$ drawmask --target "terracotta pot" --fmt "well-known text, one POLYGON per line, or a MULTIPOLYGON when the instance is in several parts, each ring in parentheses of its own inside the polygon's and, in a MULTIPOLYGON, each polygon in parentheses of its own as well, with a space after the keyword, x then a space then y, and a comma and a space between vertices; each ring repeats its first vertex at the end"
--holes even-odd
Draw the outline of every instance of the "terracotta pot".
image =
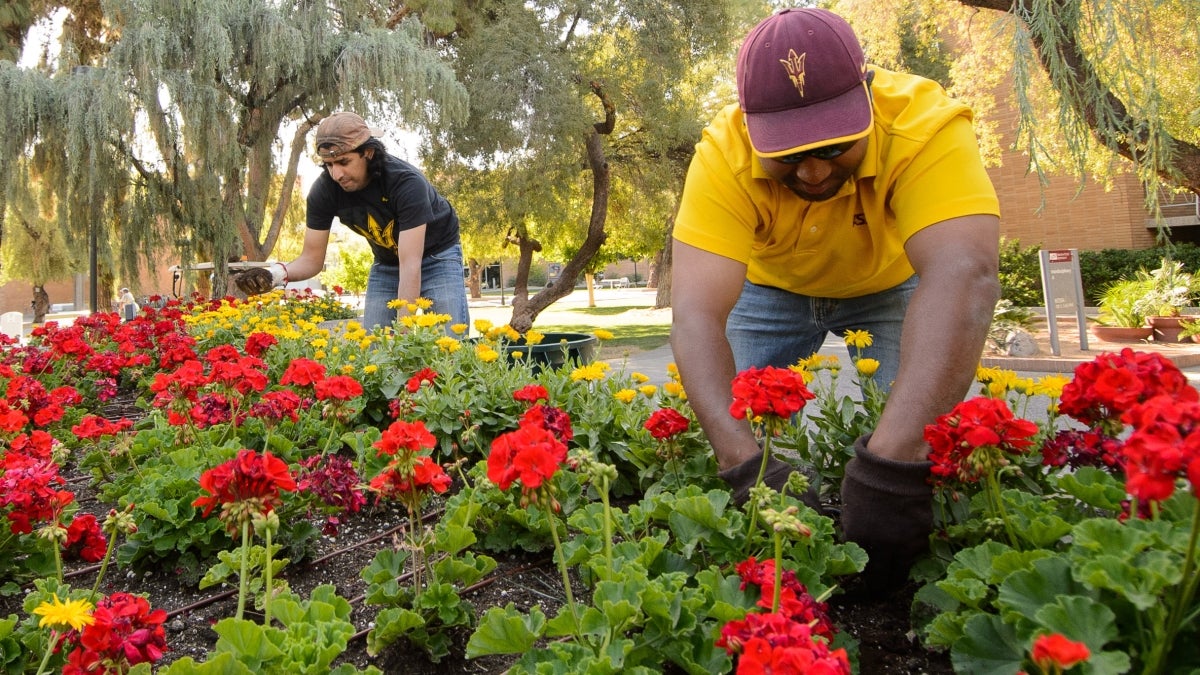
POLYGON ((1093 325, 1091 329, 1092 334, 1098 339, 1105 342, 1134 343, 1143 341, 1151 337, 1154 331, 1150 326, 1136 327, 1125 327, 1115 326, 1093 325))
POLYGON ((1182 323, 1198 320, 1199 316, 1150 316, 1147 320, 1153 331, 1153 338, 1155 342, 1174 343, 1186 341, 1179 338, 1179 334, 1183 329, 1182 323))

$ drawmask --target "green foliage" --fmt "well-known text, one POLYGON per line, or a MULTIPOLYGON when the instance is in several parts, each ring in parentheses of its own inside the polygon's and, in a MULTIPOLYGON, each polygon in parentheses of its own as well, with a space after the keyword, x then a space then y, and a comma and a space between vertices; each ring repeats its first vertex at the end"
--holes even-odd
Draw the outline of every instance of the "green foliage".
POLYGON ((289 592, 281 593, 271 603, 279 627, 259 625, 251 621, 229 618, 219 621, 214 628, 219 637, 215 649, 205 661, 198 663, 189 655, 162 670, 165 675, 182 675, 228 673, 265 673, 282 675, 286 673, 349 675, 353 673, 381 674, 377 668, 357 669, 348 664, 332 667, 333 661, 343 653, 355 630, 350 620, 351 606, 347 600, 338 596, 333 585, 322 585, 314 589, 307 600, 289 592))
POLYGON ((369 247, 342 246, 338 250, 339 264, 321 273, 319 278, 328 289, 339 285, 346 293, 361 294, 366 291, 370 269, 374 259, 373 254, 369 247))
POLYGON ((1041 282, 1041 273, 1039 256, 1041 247, 1037 245, 1022 248, 1018 239, 1002 238, 1000 243, 999 276, 1001 287, 1001 299, 1009 301, 1014 307, 1040 307, 1045 305, 1044 293, 1041 282))
POLYGON ((1189 243, 1175 244, 1169 251, 1163 248, 1153 248, 1136 250, 1120 249, 1104 249, 1096 251, 1080 250, 1081 279, 1086 300, 1090 306, 1098 306, 1101 295, 1113 283, 1121 279, 1130 279, 1135 278, 1139 270, 1151 270, 1160 266, 1164 258, 1169 255, 1171 259, 1181 262, 1185 270, 1193 273, 1200 270, 1200 246, 1189 243))

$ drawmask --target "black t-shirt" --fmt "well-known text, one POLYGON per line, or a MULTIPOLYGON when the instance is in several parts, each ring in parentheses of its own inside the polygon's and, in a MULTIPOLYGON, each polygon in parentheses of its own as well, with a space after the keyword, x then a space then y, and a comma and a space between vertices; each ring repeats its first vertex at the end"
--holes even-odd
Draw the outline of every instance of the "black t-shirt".
POLYGON ((329 230, 334 217, 367 240, 372 247, 376 261, 388 265, 399 264, 396 249, 398 232, 426 225, 423 258, 440 252, 459 242, 459 224, 456 212, 448 201, 441 196, 417 168, 398 158, 387 155, 384 160, 381 173, 373 178, 361 191, 347 192, 324 171, 311 187, 307 197, 307 228, 317 230, 329 230))

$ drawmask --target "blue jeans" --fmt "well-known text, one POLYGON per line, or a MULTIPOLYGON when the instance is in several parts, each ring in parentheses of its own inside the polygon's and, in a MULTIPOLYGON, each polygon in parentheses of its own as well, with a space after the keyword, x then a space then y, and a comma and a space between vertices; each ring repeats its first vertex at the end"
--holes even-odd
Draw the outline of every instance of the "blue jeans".
MULTIPOLYGON (((733 352, 736 370, 740 372, 751 367, 787 367, 818 352, 828 333, 843 337, 846 330, 866 330, 872 335, 873 345, 862 350, 861 356, 879 361, 880 365, 873 379, 887 392, 898 373, 901 330, 909 301, 918 283, 914 276, 892 289, 861 297, 842 299, 809 297, 771 287, 755 285, 747 281, 737 302, 728 319, 726 334, 733 352)), ((859 356, 858 350, 851 350, 851 356, 859 356)))
MULTIPOLYGON (((450 315, 451 319, 445 326, 448 332, 450 326, 459 323, 469 325, 469 312, 464 280, 462 247, 459 243, 436 254, 426 257, 422 260, 421 279, 421 297, 432 300, 431 312, 450 315)), ((371 267, 365 301, 363 324, 368 330, 377 326, 391 326, 396 319, 396 311, 386 305, 397 298, 399 279, 399 268, 395 265, 386 265, 376 262, 371 267)))

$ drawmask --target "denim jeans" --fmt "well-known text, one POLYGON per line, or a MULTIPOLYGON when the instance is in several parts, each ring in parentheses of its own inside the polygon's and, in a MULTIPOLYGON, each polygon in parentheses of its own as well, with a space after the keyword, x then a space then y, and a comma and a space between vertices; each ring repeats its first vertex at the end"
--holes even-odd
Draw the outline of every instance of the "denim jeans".
MULTIPOLYGON (((433 304, 429 311, 450 315, 451 319, 445 326, 448 332, 450 326, 459 323, 469 325, 469 312, 464 280, 462 247, 459 243, 447 249, 423 259, 421 274, 421 297, 431 300, 433 304)), ((397 298, 399 279, 399 267, 394 265, 384 265, 377 262, 371 266, 365 300, 363 324, 368 330, 376 326, 390 326, 396 319, 396 311, 386 305, 397 298)))
MULTIPOLYGON (((866 330, 872 335, 873 345, 862 350, 861 356, 879 361, 880 365, 873 379, 887 391, 898 373, 901 329, 909 301, 917 285, 917 277, 913 276, 892 289, 861 297, 842 299, 809 297, 771 287, 755 285, 747 281, 739 298, 728 319, 726 334, 734 354, 737 372, 753 367, 787 367, 817 352, 830 331, 841 338, 847 330, 866 330)), ((851 357, 860 356, 858 350, 851 350, 851 357)))

